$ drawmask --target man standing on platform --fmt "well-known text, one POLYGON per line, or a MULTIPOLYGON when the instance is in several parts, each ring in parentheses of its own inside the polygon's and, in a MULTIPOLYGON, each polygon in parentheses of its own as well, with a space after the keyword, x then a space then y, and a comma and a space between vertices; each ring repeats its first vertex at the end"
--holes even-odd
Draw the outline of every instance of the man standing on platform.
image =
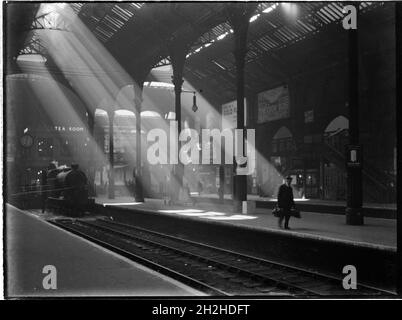
POLYGON ((288 224, 290 219, 291 214, 291 210, 294 205, 293 190, 291 186, 292 178, 291 176, 287 176, 286 179, 286 183, 281 185, 278 192, 278 206, 281 210, 282 209, 279 217, 278 224, 279 228, 282 228, 282 223, 283 219, 285 219, 285 223, 284 228, 286 229, 290 229, 288 224))

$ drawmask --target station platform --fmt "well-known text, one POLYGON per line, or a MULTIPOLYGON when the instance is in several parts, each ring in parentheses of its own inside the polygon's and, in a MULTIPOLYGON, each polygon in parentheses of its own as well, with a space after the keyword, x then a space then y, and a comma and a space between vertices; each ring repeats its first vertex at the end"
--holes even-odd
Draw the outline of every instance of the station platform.
MULTIPOLYGON (((295 201, 297 203, 307 203, 319 205, 331 205, 343 207, 345 206, 345 201, 337 200, 329 200, 319 199, 311 198, 313 199, 305 198, 297 198, 296 196, 295 201)), ((363 207, 379 209, 387 209, 396 210, 396 204, 390 203, 378 203, 364 202, 363 207)), ((270 197, 265 197, 253 194, 248 194, 246 199, 262 202, 276 202, 278 199, 270 197)), ((219 196, 215 193, 202 193, 200 194, 196 192, 192 192, 192 197, 202 199, 219 199, 219 196)), ((225 200, 232 200, 232 195, 227 194, 223 195, 225 200)))
POLYGON ((165 215, 179 216, 206 221, 211 221, 232 224, 260 230, 267 230, 282 233, 287 233, 293 236, 306 237, 320 240, 321 239, 348 243, 354 245, 358 245, 384 249, 396 250, 396 221, 392 219, 365 217, 363 226, 356 226, 346 225, 346 219, 344 215, 334 214, 329 213, 324 215, 320 213, 304 211, 301 212, 302 219, 291 218, 289 226, 292 230, 284 230, 279 228, 277 222, 278 219, 273 216, 270 208, 256 208, 255 214, 242 214, 234 213, 230 204, 219 204, 215 202, 201 201, 203 202, 196 201, 195 204, 177 205, 167 205, 160 199, 146 199, 144 203, 135 202, 132 197, 117 197, 113 200, 106 197, 96 197, 96 203, 106 206, 111 206, 145 211, 148 210, 154 213, 159 213, 165 215))
MULTIPOLYGON (((328 213, 333 214, 345 215, 345 210, 346 202, 341 200, 333 200, 301 198, 296 197, 295 202, 302 211, 315 212, 324 214, 328 213)), ((394 203, 376 203, 364 202, 362 208, 364 215, 368 217, 392 219, 396 219, 396 199, 394 203)), ((256 202, 256 206, 260 208, 266 208, 271 209, 277 204, 277 198, 265 197, 253 194, 248 194, 247 199, 256 202)), ((194 192, 190 195, 198 202, 207 202, 222 203, 217 194, 200 193, 194 192)), ((232 204, 232 195, 225 194, 223 200, 224 204, 232 204)))
POLYGON ((18 209, 10 205, 6 205, 5 219, 6 227, 6 297, 11 298, 33 297, 32 298, 44 297, 57 298, 55 297, 115 296, 200 296, 202 293, 178 282, 129 260, 99 246, 72 234, 46 222, 40 215, 35 215, 18 209), (50 265, 56 268, 57 289, 43 289, 43 279, 47 274, 43 272, 43 267, 50 265))

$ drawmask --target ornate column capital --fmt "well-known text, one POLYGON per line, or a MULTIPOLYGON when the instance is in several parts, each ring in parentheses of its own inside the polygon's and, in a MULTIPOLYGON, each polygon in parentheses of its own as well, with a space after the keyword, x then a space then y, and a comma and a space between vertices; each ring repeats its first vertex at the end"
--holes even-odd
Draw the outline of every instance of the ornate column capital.
POLYGON ((182 74, 177 74, 177 73, 171 77, 173 83, 175 87, 175 92, 177 92, 177 90, 180 94, 182 90, 182 86, 184 82, 184 80, 182 76, 182 74))

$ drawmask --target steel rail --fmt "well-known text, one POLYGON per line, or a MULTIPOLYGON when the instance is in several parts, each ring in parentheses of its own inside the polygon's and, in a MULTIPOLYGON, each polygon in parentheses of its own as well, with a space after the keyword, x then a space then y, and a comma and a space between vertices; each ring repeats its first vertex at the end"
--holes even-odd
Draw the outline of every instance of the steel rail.
MULTIPOLYGON (((340 277, 336 277, 332 275, 326 274, 316 271, 309 270, 299 267, 293 266, 286 264, 264 259, 225 249, 218 247, 213 246, 206 244, 193 241, 188 239, 184 239, 180 238, 170 235, 132 225, 114 221, 106 219, 97 219, 95 220, 105 222, 108 224, 112 224, 126 228, 152 234, 170 239, 174 241, 177 241, 208 250, 213 250, 217 252, 225 253, 232 256, 241 258, 243 260, 248 260, 259 265, 264 264, 271 266, 273 265, 279 268, 287 269, 290 271, 298 271, 309 275, 313 277, 318 277, 324 280, 329 280, 333 281, 342 282, 343 279, 340 277)), ((389 295, 395 295, 396 293, 382 288, 378 288, 365 283, 359 283, 358 285, 366 289, 389 295)))
POLYGON ((118 247, 107 242, 94 237, 87 234, 73 227, 63 223, 65 220, 60 219, 56 220, 49 220, 48 222, 60 228, 68 231, 86 239, 99 245, 134 261, 139 262, 148 267, 164 274, 182 282, 192 287, 200 290, 204 292, 212 293, 221 296, 230 296, 231 294, 218 289, 192 278, 177 272, 171 269, 154 262, 150 260, 118 247))
MULTIPOLYGON (((295 290, 314 295, 322 295, 329 294, 322 292, 320 284, 315 288, 310 288, 296 284, 301 282, 303 283, 317 281, 329 282, 328 285, 333 286, 334 281, 341 283, 341 279, 339 279, 316 273, 260 259, 253 257, 247 256, 218 248, 197 243, 148 230, 102 219, 99 219, 94 222, 84 221, 80 221, 80 223, 120 236, 139 241, 168 250, 182 256, 186 256, 192 259, 205 262, 219 268, 247 276, 248 278, 261 281, 272 284, 279 289, 295 290), (262 264, 266 265, 268 270, 274 267, 280 271, 288 274, 294 273, 293 279, 295 277, 300 281, 293 282, 285 280, 290 276, 283 278, 272 278, 272 276, 251 271, 232 263, 223 262, 216 257, 212 258, 203 256, 181 248, 173 247, 159 241, 154 241, 135 235, 103 225, 103 226, 98 223, 112 225, 128 229, 134 231, 138 231, 147 233, 170 239, 182 244, 194 246, 212 251, 221 254, 229 254, 231 258, 239 261, 243 263, 252 263, 256 266, 263 267, 262 264), (304 282, 302 277, 307 277, 304 282)), ((365 290, 372 291, 372 295, 376 295, 385 294, 385 292, 378 289, 360 285, 361 292, 365 290)))

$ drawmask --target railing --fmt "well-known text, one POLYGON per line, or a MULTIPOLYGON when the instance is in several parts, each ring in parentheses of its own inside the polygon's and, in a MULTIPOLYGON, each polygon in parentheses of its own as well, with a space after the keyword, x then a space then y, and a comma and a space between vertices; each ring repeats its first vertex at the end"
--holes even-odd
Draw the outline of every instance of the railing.
MULTIPOLYGON (((363 164, 362 173, 367 182, 371 183, 377 190, 376 192, 371 192, 368 187, 366 190, 367 194, 371 194, 371 198, 384 199, 389 199, 393 198, 395 190, 393 186, 395 186, 395 178, 387 173, 380 170, 364 159, 363 164), (379 190, 380 194, 377 194, 379 190)), ((324 133, 323 145, 323 153, 332 158, 330 159, 336 165, 341 168, 345 168, 345 146, 349 143, 348 138, 348 130, 346 129, 339 131, 324 133)))
MULTIPOLYGON (((345 146, 349 144, 349 136, 348 129, 343 129, 330 132, 327 132, 319 138, 316 136, 311 136, 311 142, 306 142, 298 146, 297 151, 299 153, 320 153, 325 156, 340 169, 345 170, 346 161, 345 146)), ((380 202, 385 200, 389 201, 393 201, 395 197, 395 192, 396 178, 392 175, 384 171, 384 172, 373 165, 365 158, 363 161, 362 173, 364 181, 364 194, 371 199, 369 201, 380 202)), ((291 151, 288 149, 284 149, 284 146, 288 145, 290 146, 293 139, 289 138, 282 139, 277 139, 272 145, 272 150, 274 154, 279 153, 283 154, 287 151, 291 151), (281 144, 282 148, 279 147, 281 144)), ((293 168, 283 165, 276 168, 283 174, 287 174, 291 172, 293 168)))
POLYGON ((343 154, 345 146, 349 143, 348 136, 349 136, 348 131, 348 129, 342 129, 344 130, 340 130, 329 132, 324 133, 323 138, 323 140, 324 144, 328 145, 333 148, 337 150, 343 154))
MULTIPOLYGON (((343 161, 345 161, 345 156, 344 154, 345 150, 345 146, 349 143, 348 138, 348 129, 341 130, 343 131, 329 133, 324 135, 324 142, 327 146, 331 147, 332 151, 333 151, 339 154, 343 161)), ((380 170, 365 159, 363 161, 363 171, 374 180, 388 188, 391 182, 395 182, 395 178, 391 175, 384 171, 380 170)))

